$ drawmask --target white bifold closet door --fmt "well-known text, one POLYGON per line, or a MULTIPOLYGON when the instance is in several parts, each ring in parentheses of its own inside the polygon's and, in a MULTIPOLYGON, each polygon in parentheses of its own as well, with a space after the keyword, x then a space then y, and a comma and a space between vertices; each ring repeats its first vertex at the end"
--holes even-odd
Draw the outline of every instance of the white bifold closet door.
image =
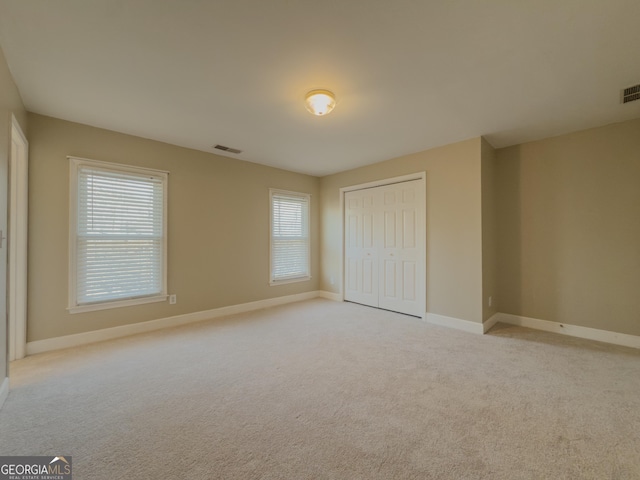
POLYGON ((425 258, 425 242, 424 183, 418 180, 345 192, 345 300, 422 317, 425 310, 424 304, 425 290, 424 278, 425 258))

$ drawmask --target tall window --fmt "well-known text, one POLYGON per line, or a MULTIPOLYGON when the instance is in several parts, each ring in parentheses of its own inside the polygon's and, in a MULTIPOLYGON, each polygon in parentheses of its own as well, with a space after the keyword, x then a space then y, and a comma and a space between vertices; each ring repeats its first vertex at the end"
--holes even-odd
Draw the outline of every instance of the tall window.
POLYGON ((69 308, 71 313, 166 300, 166 206, 168 173, 164 172, 69 157, 71 161, 71 223, 69 308))
POLYGON ((302 193, 296 193, 270 189, 271 219, 271 267, 270 284, 275 284, 310 280, 310 256, 309 223, 310 195, 302 193))

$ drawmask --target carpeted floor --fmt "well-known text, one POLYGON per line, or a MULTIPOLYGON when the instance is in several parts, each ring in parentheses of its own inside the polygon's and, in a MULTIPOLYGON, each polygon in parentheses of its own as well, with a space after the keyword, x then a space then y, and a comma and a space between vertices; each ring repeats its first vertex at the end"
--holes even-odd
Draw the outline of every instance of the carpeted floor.
POLYGON ((25 358, 11 365, 11 393, 0 413, 0 455, 72 455, 75 479, 398 479, 640 479, 640 351, 499 324, 485 337, 430 325, 415 318, 355 305, 318 299, 168 330, 25 358))

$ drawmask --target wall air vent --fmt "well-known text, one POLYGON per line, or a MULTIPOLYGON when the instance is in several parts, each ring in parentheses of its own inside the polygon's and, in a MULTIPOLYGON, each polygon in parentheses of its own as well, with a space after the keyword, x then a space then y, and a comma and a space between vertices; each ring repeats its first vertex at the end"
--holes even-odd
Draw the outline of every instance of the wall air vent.
POLYGON ((640 84, 630 87, 624 89, 622 93, 622 103, 628 103, 633 101, 640 100, 640 84))
POLYGON ((241 150, 229 147, 222 145, 216 144, 213 148, 231 153, 238 154, 242 152, 241 150))

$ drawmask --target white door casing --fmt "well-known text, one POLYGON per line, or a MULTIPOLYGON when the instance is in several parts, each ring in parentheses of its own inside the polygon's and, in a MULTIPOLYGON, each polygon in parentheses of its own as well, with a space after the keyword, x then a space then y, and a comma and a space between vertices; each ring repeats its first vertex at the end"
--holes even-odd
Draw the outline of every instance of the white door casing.
POLYGON ((9 351, 9 360, 22 359, 26 354, 27 289, 27 233, 28 211, 28 143, 16 119, 12 116, 11 137, 11 152, 9 170, 9 213, 8 258, 8 289, 9 351))
POLYGON ((344 286, 344 300, 418 316, 424 316, 426 291, 425 278, 426 265, 425 198, 425 184, 423 176, 420 180, 406 181, 344 192, 344 286))

